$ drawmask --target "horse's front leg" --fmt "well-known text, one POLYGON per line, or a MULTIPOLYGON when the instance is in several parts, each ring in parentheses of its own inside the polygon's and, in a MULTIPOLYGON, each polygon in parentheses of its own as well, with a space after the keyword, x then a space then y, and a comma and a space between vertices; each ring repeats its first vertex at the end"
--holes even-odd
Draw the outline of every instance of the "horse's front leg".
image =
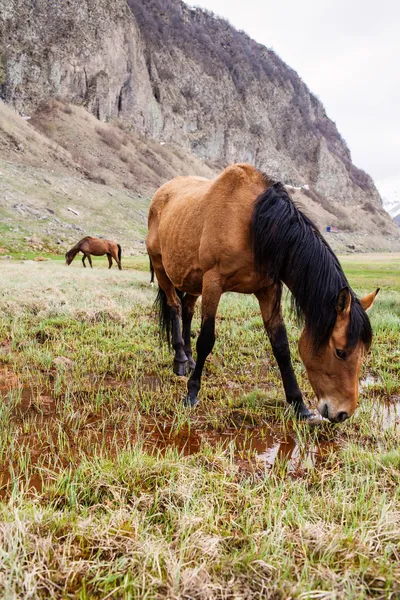
POLYGON ((193 318, 195 305, 198 297, 189 294, 185 294, 182 303, 182 318, 183 330, 184 350, 186 355, 188 359, 188 366, 191 371, 193 371, 195 367, 195 362, 192 357, 191 338, 191 323, 193 318))
POLYGON ((83 253, 82 262, 83 265, 86 269, 85 258, 86 260, 86 255, 84 254, 83 253))
POLYGON ((260 306, 265 328, 271 344, 274 355, 279 367, 285 392, 287 402, 292 405, 298 418, 305 419, 312 417, 313 413, 308 409, 304 402, 293 368, 291 360, 289 344, 285 325, 283 319, 281 309, 281 284, 258 291, 256 294, 260 306))
POLYGON ((91 268, 93 268, 91 256, 88 252, 87 254, 87 257, 91 268))
POLYGON ((196 344, 197 354, 196 364, 193 372, 188 382, 188 393, 184 401, 184 406, 194 406, 198 401, 197 396, 200 389, 202 372, 207 357, 212 351, 215 341, 215 318, 219 302, 222 292, 218 273, 214 271, 209 271, 204 276, 202 290, 202 322, 200 334, 196 344))

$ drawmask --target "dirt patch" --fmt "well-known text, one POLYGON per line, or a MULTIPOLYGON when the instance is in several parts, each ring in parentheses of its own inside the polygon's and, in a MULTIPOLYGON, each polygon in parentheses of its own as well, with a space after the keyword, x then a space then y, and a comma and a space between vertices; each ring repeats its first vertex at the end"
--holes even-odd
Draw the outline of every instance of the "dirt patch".
POLYGON ((53 395, 52 384, 51 378, 41 390, 36 386, 29 386, 17 375, 5 366, 0 369, 0 398, 9 395, 9 404, 13 418, 21 418, 30 411, 43 415, 54 415, 56 411, 56 401, 53 395))
POLYGON ((0 392, 7 392, 10 390, 19 386, 20 378, 12 371, 6 367, 0 367, 0 392))

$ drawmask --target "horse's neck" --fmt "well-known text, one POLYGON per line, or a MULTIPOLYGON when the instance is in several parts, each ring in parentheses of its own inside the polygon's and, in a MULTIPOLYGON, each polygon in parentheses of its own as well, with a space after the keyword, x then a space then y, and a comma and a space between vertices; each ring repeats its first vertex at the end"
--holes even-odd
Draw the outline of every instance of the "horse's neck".
POLYGON ((69 251, 71 256, 72 261, 76 256, 78 253, 80 249, 78 245, 76 245, 69 251))
MULTIPOLYGON (((300 268, 296 266, 297 261, 302 262, 299 256, 296 252, 292 257, 291 264, 286 266, 282 275, 282 280, 291 292, 295 300, 297 305, 304 313, 305 318, 307 319, 309 312, 314 312, 316 305, 326 303, 327 299, 327 294, 335 294, 339 292, 341 288, 348 284, 345 276, 338 262, 330 259, 329 254, 324 257, 315 254, 310 258, 308 266, 308 276, 299 277, 300 268)), ((321 244, 321 253, 328 252, 322 242, 321 244)), ((304 270, 304 263, 302 270, 304 270)))

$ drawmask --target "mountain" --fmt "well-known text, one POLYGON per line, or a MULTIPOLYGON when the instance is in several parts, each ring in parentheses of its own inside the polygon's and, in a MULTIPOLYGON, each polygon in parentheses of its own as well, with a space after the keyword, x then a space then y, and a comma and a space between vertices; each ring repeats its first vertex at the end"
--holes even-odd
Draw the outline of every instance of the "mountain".
MULTIPOLYGON (((157 170, 157 155, 166 147, 184 153, 189 162, 180 171, 215 173, 228 163, 236 161, 251 162, 277 179, 302 190, 294 193, 305 197, 320 225, 335 225, 344 231, 377 232, 384 236, 398 236, 398 230, 383 208, 380 196, 371 178, 352 163, 349 149, 322 105, 293 70, 272 51, 257 43, 222 19, 199 9, 191 8, 179 0, 34 0, 9 0, 0 7, 0 97, 21 115, 32 117, 31 123, 39 132, 68 151, 83 177, 87 176, 84 139, 77 143, 69 133, 60 106, 56 110, 58 117, 47 122, 46 107, 50 98, 57 98, 67 106, 78 105, 119 133, 117 128, 152 143, 151 171, 157 170)), ((122 158, 113 170, 101 164, 98 170, 107 170, 108 184, 124 187, 122 158)), ((144 183, 137 172, 130 184, 150 191, 162 177, 148 176, 144 183)), ((98 151, 91 145, 91 159, 97 166, 105 142, 97 135, 98 151)), ((140 162, 146 162, 146 149, 140 148, 140 162)), ((172 165, 168 171, 168 176, 177 172, 172 165)), ((78 115, 71 115, 70 125, 74 124, 78 115)))
POLYGON ((377 182, 377 186, 379 190, 382 197, 383 203, 384 208, 398 225, 400 226, 400 176, 389 178, 377 182))

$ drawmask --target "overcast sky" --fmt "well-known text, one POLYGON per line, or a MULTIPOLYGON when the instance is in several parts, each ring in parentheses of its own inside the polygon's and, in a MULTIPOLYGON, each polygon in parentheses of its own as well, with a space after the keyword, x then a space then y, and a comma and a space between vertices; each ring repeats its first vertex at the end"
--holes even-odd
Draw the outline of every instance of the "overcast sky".
POLYGON ((340 132, 349 145, 354 163, 368 172, 376 181, 400 177, 400 2, 393 0, 240 0, 200 0, 189 4, 203 7, 228 19, 233 26, 244 31, 257 41, 273 49, 289 65, 294 68, 310 89, 323 103, 330 118, 335 121, 340 132))

